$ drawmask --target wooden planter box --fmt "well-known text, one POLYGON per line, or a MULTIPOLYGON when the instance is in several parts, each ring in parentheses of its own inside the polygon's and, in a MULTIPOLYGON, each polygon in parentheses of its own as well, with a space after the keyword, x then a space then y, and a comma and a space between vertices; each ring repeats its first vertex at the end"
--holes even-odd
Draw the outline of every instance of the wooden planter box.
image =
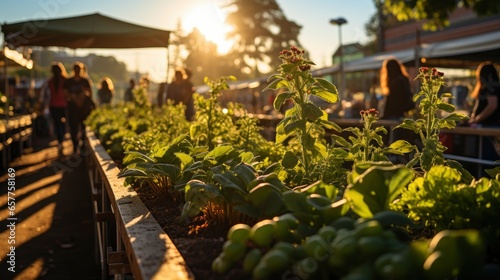
POLYGON ((167 235, 143 203, 133 188, 124 186, 124 179, 118 177, 119 170, 91 129, 87 128, 87 166, 91 183, 96 233, 96 259, 100 261, 102 272, 102 278, 106 279, 110 275, 115 275, 115 278, 124 278, 125 274, 132 273, 135 279, 194 279, 193 273, 189 269, 180 253, 167 235))

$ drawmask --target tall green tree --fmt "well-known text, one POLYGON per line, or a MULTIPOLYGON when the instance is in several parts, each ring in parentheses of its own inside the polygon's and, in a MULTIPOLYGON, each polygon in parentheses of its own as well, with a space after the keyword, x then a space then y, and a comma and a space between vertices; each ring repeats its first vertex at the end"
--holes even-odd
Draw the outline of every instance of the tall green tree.
MULTIPOLYGON (((429 30, 435 30, 449 25, 448 19, 450 14, 459 7, 462 6, 472 9, 478 16, 500 14, 500 1, 496 0, 422 0, 385 0, 384 4, 387 11, 396 16, 399 21, 413 20, 428 20, 423 26, 424 29, 429 30)), ((376 3, 381 0, 375 0, 376 3)))
POLYGON ((252 73, 252 77, 258 77, 262 74, 276 71, 279 67, 280 61, 273 59, 282 50, 292 45, 300 46, 298 38, 301 26, 294 22, 287 19, 280 7, 275 0, 233 0, 225 6, 229 11, 226 21, 226 23, 234 28, 228 34, 228 39, 232 39, 234 43, 229 55, 234 59, 235 63, 242 72, 247 73, 252 73))

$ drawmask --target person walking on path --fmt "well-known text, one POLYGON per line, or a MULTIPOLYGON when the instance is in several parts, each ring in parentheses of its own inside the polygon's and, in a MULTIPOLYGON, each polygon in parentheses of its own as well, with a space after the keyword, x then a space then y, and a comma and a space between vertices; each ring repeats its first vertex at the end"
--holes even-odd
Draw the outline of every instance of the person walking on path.
POLYGON ((66 131, 67 109, 67 103, 64 89, 64 85, 67 79, 67 73, 63 64, 59 62, 53 64, 51 67, 52 77, 48 79, 44 86, 44 98, 49 108, 50 115, 53 121, 54 131, 56 135, 58 143, 58 151, 61 156, 63 153, 63 142, 66 131))
POLYGON ((84 121, 91 111, 95 106, 92 100, 92 82, 86 75, 83 63, 79 62, 74 62, 73 69, 74 73, 72 77, 66 80, 64 86, 68 99, 68 114, 71 138, 73 145, 73 152, 77 154, 81 139, 85 139, 85 128, 84 121))

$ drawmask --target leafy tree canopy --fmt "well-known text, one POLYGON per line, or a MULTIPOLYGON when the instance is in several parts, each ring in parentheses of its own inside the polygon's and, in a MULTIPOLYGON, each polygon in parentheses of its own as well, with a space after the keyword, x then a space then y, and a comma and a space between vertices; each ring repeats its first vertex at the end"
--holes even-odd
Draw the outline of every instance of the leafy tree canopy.
MULTIPOLYGON (((456 9, 461 6, 472 9, 477 15, 492 15, 500 13, 500 1, 496 0, 441 0, 437 1, 433 0, 385 0, 384 4, 387 11, 396 16, 399 21, 416 20, 429 20, 424 24, 423 28, 427 30, 435 30, 449 25, 448 17, 456 9)), ((380 0, 374 0, 377 2, 380 0)))
POLYGON ((230 51, 235 57, 239 57, 239 68, 244 72, 248 73, 252 72, 256 77, 260 75, 259 65, 266 65, 264 72, 268 72, 275 71, 278 67, 280 62, 274 58, 282 50, 292 45, 299 46, 298 37, 301 26, 294 22, 287 19, 283 12, 275 0, 234 0, 224 7, 229 11, 226 21, 226 23, 233 27, 232 31, 228 34, 228 38, 233 39, 235 43, 230 51))

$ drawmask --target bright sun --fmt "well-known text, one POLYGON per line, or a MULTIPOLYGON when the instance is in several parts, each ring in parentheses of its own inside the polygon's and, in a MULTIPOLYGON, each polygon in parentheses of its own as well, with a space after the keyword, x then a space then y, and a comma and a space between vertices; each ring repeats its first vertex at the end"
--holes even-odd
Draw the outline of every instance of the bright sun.
POLYGON ((188 16, 183 21, 187 31, 190 32, 196 27, 205 37, 209 41, 214 42, 217 46, 218 53, 224 54, 228 52, 232 44, 232 43, 225 38, 226 33, 228 32, 230 28, 224 24, 224 15, 220 8, 213 4, 207 4, 205 5, 200 5, 192 8, 188 16))

